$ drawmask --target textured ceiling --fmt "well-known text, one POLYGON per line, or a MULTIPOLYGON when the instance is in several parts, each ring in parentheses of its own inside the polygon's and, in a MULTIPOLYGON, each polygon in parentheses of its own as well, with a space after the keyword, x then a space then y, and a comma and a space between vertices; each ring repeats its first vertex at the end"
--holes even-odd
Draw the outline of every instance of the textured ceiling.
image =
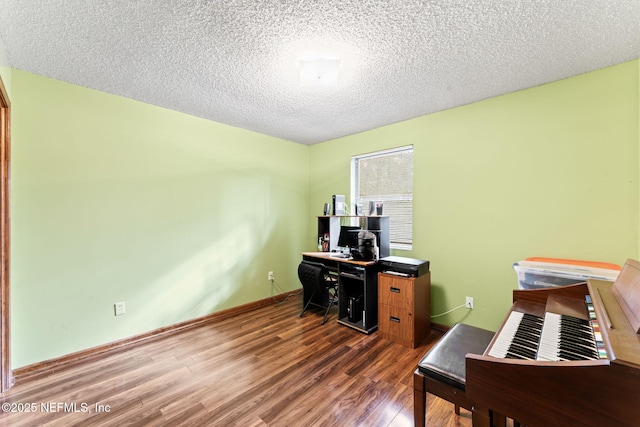
POLYGON ((0 0, 0 35, 11 67, 304 144, 312 144, 602 68, 640 57, 640 0, 246 0, 46 0, 0 0), (336 86, 310 87, 298 85, 297 60, 315 56, 340 59, 340 75, 336 86))

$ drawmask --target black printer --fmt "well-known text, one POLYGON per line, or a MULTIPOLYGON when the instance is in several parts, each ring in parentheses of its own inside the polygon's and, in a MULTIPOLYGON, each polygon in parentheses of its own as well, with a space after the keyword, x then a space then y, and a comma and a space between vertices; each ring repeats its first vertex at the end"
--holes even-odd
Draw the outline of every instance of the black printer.
POLYGON ((429 272, 429 261, 403 257, 393 256, 389 256, 380 259, 379 261, 380 271, 409 277, 417 277, 429 272))

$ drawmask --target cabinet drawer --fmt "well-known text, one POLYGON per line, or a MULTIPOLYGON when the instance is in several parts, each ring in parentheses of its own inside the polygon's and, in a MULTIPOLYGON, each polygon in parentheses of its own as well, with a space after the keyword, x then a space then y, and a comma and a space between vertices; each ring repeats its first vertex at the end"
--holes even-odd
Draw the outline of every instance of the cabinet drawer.
POLYGON ((413 317, 410 311, 390 306, 380 306, 378 324, 379 322, 379 330, 403 340, 413 341, 414 324, 413 317))
POLYGON ((378 285, 379 303, 389 305, 395 307, 411 310, 414 304, 414 280, 411 278, 399 278, 382 274, 381 273, 378 285))

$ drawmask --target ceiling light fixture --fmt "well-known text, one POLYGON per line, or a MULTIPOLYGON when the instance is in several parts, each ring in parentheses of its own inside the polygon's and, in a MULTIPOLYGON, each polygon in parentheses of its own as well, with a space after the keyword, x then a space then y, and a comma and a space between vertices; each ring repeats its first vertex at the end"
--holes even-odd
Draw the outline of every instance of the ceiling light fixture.
POLYGON ((301 87, 324 86, 336 86, 338 82, 341 60, 337 59, 317 58, 319 59, 301 59, 298 61, 299 75, 299 83, 301 87))

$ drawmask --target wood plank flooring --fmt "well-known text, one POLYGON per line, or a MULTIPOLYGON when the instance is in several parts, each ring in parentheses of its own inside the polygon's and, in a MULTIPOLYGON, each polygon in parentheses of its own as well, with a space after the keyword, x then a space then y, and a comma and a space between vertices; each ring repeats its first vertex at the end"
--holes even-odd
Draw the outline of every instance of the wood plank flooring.
MULTIPOLYGON (((19 383, 1 397, 0 426, 249 426, 413 426, 413 399, 412 374, 419 360, 441 335, 434 331, 419 348, 412 350, 378 337, 377 333, 366 335, 336 323, 335 308, 325 325, 320 325, 322 313, 310 310, 300 319, 301 295, 296 295, 282 303, 260 308, 250 313, 214 322, 143 344, 94 361, 90 361, 44 377, 19 383)), ((428 426, 471 426, 471 414, 465 410, 457 417, 450 403, 428 395, 428 426)))

